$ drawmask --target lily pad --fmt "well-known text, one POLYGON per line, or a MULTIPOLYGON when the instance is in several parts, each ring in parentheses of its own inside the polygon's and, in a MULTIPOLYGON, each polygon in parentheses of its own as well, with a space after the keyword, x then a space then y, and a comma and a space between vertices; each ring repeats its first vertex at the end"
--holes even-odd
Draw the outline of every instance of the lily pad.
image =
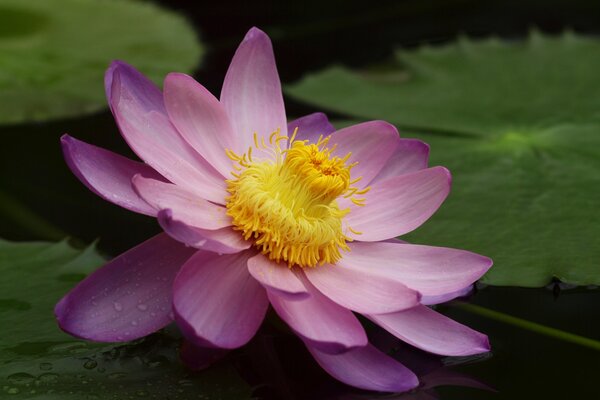
POLYGON ((0 240, 0 273, 2 277, 0 281, 0 360, 26 358, 32 354, 37 354, 66 345, 72 349, 73 338, 61 331, 58 327, 53 314, 53 308, 56 302, 80 280, 104 262, 93 246, 81 251, 72 248, 66 242, 52 243, 41 242, 19 243, 0 240))
POLYGON ((250 398, 250 389, 231 364, 221 363, 197 375, 185 369, 178 356, 182 339, 177 330, 169 328, 141 340, 124 344, 93 343, 80 341, 60 331, 53 315, 54 304, 78 281, 104 261, 92 246, 82 251, 75 250, 66 243, 16 243, 0 240, 0 272, 3 278, 0 282, 0 397, 8 395, 15 399, 83 399, 148 398, 165 399, 169 398, 238 399, 250 398))
POLYGON ((160 8, 150 3, 126 0, 0 0, 0 105, 0 123, 15 123, 76 116, 106 108, 103 86, 103 73, 113 59, 122 59, 135 66, 157 83, 161 82, 165 74, 171 71, 190 71, 199 63, 202 49, 192 28, 182 16, 160 8))
POLYGON ((445 165, 453 172, 454 180, 451 196, 434 217, 421 228, 407 236, 409 241, 469 249, 492 257, 496 264, 482 280, 493 285, 543 286, 553 278, 575 284, 600 284, 600 87, 598 77, 600 66, 600 41, 567 33, 559 37, 549 37, 534 32, 526 41, 506 42, 495 39, 476 41, 463 38, 456 43, 438 47, 426 47, 413 51, 400 51, 393 64, 362 71, 352 71, 337 66, 307 77, 285 90, 291 96, 329 110, 364 119, 386 119, 404 129, 403 137, 417 137, 431 144, 431 165, 445 165))

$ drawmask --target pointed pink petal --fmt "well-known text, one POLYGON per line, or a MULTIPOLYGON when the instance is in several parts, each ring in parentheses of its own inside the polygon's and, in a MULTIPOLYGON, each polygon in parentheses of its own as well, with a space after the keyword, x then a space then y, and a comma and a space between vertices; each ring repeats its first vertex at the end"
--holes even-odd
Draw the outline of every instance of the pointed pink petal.
POLYGON ((298 277, 287 265, 276 263, 268 259, 263 254, 258 254, 248 260, 248 267, 250 274, 266 288, 277 293, 280 296, 292 300, 297 300, 304 299, 310 295, 304 285, 298 277))
POLYGON ((82 281, 64 297, 60 301, 55 308, 55 314, 61 328, 72 335, 85 339, 103 342, 117 342, 133 340, 147 335, 162 328, 171 322, 171 309, 172 287, 175 276, 182 265, 197 250, 188 248, 164 234, 160 234, 117 257, 82 281))
POLYGON ((395 150, 400 140, 397 129, 392 125, 383 121, 371 121, 363 123, 357 124, 337 131, 332 134, 329 146, 337 145, 334 154, 342 158, 349 153, 353 154, 348 158, 347 165, 358 161, 358 164, 352 168, 351 172, 352 180, 362 176, 361 180, 358 184, 359 187, 364 187, 379 173, 395 150))
POLYGON ((316 112, 294 120, 288 123, 288 135, 292 135, 297 128, 296 140, 307 140, 312 143, 316 143, 321 135, 324 137, 328 136, 335 131, 335 127, 330 123, 326 115, 320 112, 316 112))
POLYGON ((438 313, 425 306, 419 306, 408 310, 391 314, 367 315, 371 320, 398 338, 420 349, 436 354, 450 356, 464 356, 482 353, 490 350, 488 337, 438 313))
POLYGON ((325 352, 333 354, 343 352, 355 347, 365 346, 368 342, 366 334, 361 324, 352 312, 334 303, 316 290, 304 277, 303 282, 311 296, 301 300, 292 300, 273 291, 267 291, 270 302, 277 313, 306 343, 325 352))
POLYGON ((208 251, 225 254, 234 254, 249 248, 252 244, 248 241, 245 241, 240 234, 229 227, 213 230, 200 229, 189 225, 177 219, 173 215, 173 211, 169 209, 160 210, 157 217, 159 223, 165 232, 175 239, 189 246, 208 251))
POLYGON ((404 283, 393 276, 388 276, 373 274, 367 269, 353 268, 353 258, 355 250, 348 253, 335 265, 326 264, 318 267, 305 269, 305 275, 316 288, 327 297, 343 307, 361 313, 388 313, 407 309, 420 304, 420 294, 416 291, 407 287, 404 283))
POLYGON ((232 167, 232 162, 225 152, 225 148, 239 152, 248 150, 238 147, 231 125, 223 107, 211 93, 191 77, 180 73, 171 73, 166 78, 164 84, 164 101, 171 121, 187 142, 206 160, 225 177, 229 177, 232 167))
POLYGON ((275 62, 271 41, 265 33, 256 28, 251 28, 236 51, 228 70, 223 85, 220 99, 228 115, 239 143, 244 144, 240 147, 246 149, 252 145, 254 131, 260 136, 268 136, 277 129, 281 129, 281 134, 286 136, 287 126, 284 105, 280 81, 275 62))
POLYGON ((180 349, 180 357, 184 364, 190 369, 194 371, 199 371, 207 368, 224 357, 229 353, 229 350, 225 349, 210 347, 204 347, 196 346, 185 339, 180 349))
POLYGON ((206 229, 220 229, 231 225, 231 218, 227 216, 225 207, 214 204, 181 187, 176 185, 142 177, 141 175, 135 175, 132 180, 133 188, 140 197, 157 210, 167 209, 171 209, 178 219, 189 225, 199 228, 206 229))
POLYGON ((379 241, 402 235, 412 231, 425 222, 441 205, 449 193, 451 180, 449 171, 442 167, 435 167, 395 177, 373 184, 370 191, 366 195, 366 205, 361 207, 352 207, 351 211, 345 218, 346 224, 362 234, 355 234, 348 232, 348 236, 361 241, 379 241))
POLYGON ((209 200, 223 204, 226 196, 224 177, 219 173, 205 160, 183 139, 169 120, 163 102, 161 93, 155 85, 132 67, 120 62, 115 62, 107 72, 106 83, 112 87, 107 93, 113 114, 123 136, 133 151, 150 166, 170 181, 183 186, 209 200))
POLYGON ((196 346, 215 347, 231 349, 244 345, 252 338, 260 326, 268 308, 268 300, 262 287, 247 271, 247 260, 255 253, 248 251, 227 255, 219 255, 215 253, 199 250, 181 269, 175 280, 173 301, 176 321, 186 337, 196 346))
POLYGON ((446 293, 438 295, 432 295, 422 296, 421 300, 421 304, 426 305, 435 305, 444 303, 453 300, 457 298, 469 296, 473 290, 473 285, 471 284, 464 288, 459 290, 446 293))
POLYGON ((403 392, 413 389, 419 385, 418 377, 402 364, 380 351, 370 344, 364 347, 356 348, 341 354, 334 355, 325 353, 307 343, 307 348, 321 367, 336 379, 351 386, 367 390, 386 392, 403 392))
POLYGON ((486 257, 466 251, 457 249, 400 243, 381 242, 377 243, 361 242, 355 242, 350 244, 351 251, 340 261, 349 270, 385 277, 403 282, 407 286, 427 296, 442 295, 461 290, 478 280, 492 265, 492 260, 486 257))
POLYGON ((427 168, 429 155, 429 145, 419 140, 413 139, 400 139, 399 144, 392 156, 388 160, 386 164, 370 184, 382 181, 389 178, 421 170, 427 168))
POLYGON ((61 141, 64 157, 71 170, 83 184, 103 199, 135 212, 152 216, 156 215, 156 211, 137 195, 131 187, 131 180, 134 175, 138 174, 158 180, 164 179, 150 167, 142 163, 131 160, 109 151, 78 140, 67 135, 62 135, 61 141))

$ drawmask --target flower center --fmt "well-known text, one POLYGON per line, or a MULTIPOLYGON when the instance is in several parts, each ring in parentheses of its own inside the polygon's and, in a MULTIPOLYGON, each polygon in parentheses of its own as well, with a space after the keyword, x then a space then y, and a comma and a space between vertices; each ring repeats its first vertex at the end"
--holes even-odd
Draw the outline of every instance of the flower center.
POLYGON ((241 156, 227 149, 227 154, 234 162, 233 179, 227 180, 229 196, 227 200, 227 214, 232 217, 234 229, 239 230, 246 240, 253 240, 256 247, 265 255, 272 260, 302 267, 312 267, 326 263, 336 263, 342 256, 340 250, 349 251, 346 242, 352 240, 343 233, 342 218, 350 212, 350 208, 340 209, 336 199, 343 195, 358 205, 364 205, 364 199, 355 197, 365 194, 369 188, 359 190, 353 186, 360 178, 351 180, 350 171, 355 164, 347 164, 350 153, 342 158, 333 155, 334 147, 328 149, 329 137, 320 137, 316 144, 305 141, 295 141, 296 130, 290 139, 277 131, 270 135, 268 143, 254 135, 254 144, 241 156), (289 145, 282 149, 282 142, 289 145), (256 157, 259 151, 262 157, 256 157))

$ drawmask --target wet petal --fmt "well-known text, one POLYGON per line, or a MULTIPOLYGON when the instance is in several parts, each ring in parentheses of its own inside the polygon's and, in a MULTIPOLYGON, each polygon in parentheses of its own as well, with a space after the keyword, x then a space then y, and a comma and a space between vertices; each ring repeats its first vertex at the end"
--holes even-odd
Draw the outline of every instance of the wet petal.
POLYGON ((247 261, 255 252, 245 251, 237 254, 225 255, 200 250, 184 265, 174 281, 174 307, 176 321, 189 341, 198 346, 231 349, 243 346, 252 338, 260 326, 268 308, 268 300, 263 287, 247 272, 247 261))
POLYGON ((103 342, 117 342, 133 340, 148 335, 172 322, 171 311, 172 286, 175 277, 180 268, 192 255, 197 250, 188 248, 164 234, 160 234, 115 258, 83 280, 56 305, 55 312, 60 327, 71 335, 85 339, 103 342))

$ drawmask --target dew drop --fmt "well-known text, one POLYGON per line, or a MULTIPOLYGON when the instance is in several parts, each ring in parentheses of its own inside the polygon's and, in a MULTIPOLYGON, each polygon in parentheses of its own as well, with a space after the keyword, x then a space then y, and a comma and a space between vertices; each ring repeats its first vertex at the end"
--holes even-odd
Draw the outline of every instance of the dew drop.
POLYGON ((6 392, 9 394, 17 394, 21 391, 17 388, 15 387, 11 387, 6 390, 6 392))
POLYGON ((141 311, 145 311, 149 308, 148 307, 146 304, 142 303, 141 303, 137 305, 137 309, 141 311))
POLYGON ((40 383, 47 384, 56 383, 54 382, 58 381, 59 376, 57 374, 51 373, 45 373, 40 375, 39 375, 37 379, 40 383))
POLYGON ((15 385, 28 385, 32 383, 35 379, 35 377, 27 373, 14 373, 16 374, 9 375, 7 378, 8 382, 15 385))
POLYGON ((132 326, 137 326, 138 324, 139 323, 135 320, 132 320, 131 323, 132 326))
POLYGON ((118 312, 122 311, 123 307, 122 307, 121 303, 117 302, 114 302, 113 305, 115 310, 118 312))
POLYGON ((52 364, 48 362, 43 362, 45 363, 40 363, 39 368, 41 370, 47 371, 52 370, 53 366, 52 364))
POLYGON ((83 365, 84 368, 90 370, 96 368, 98 364, 95 360, 87 360, 83 365))

